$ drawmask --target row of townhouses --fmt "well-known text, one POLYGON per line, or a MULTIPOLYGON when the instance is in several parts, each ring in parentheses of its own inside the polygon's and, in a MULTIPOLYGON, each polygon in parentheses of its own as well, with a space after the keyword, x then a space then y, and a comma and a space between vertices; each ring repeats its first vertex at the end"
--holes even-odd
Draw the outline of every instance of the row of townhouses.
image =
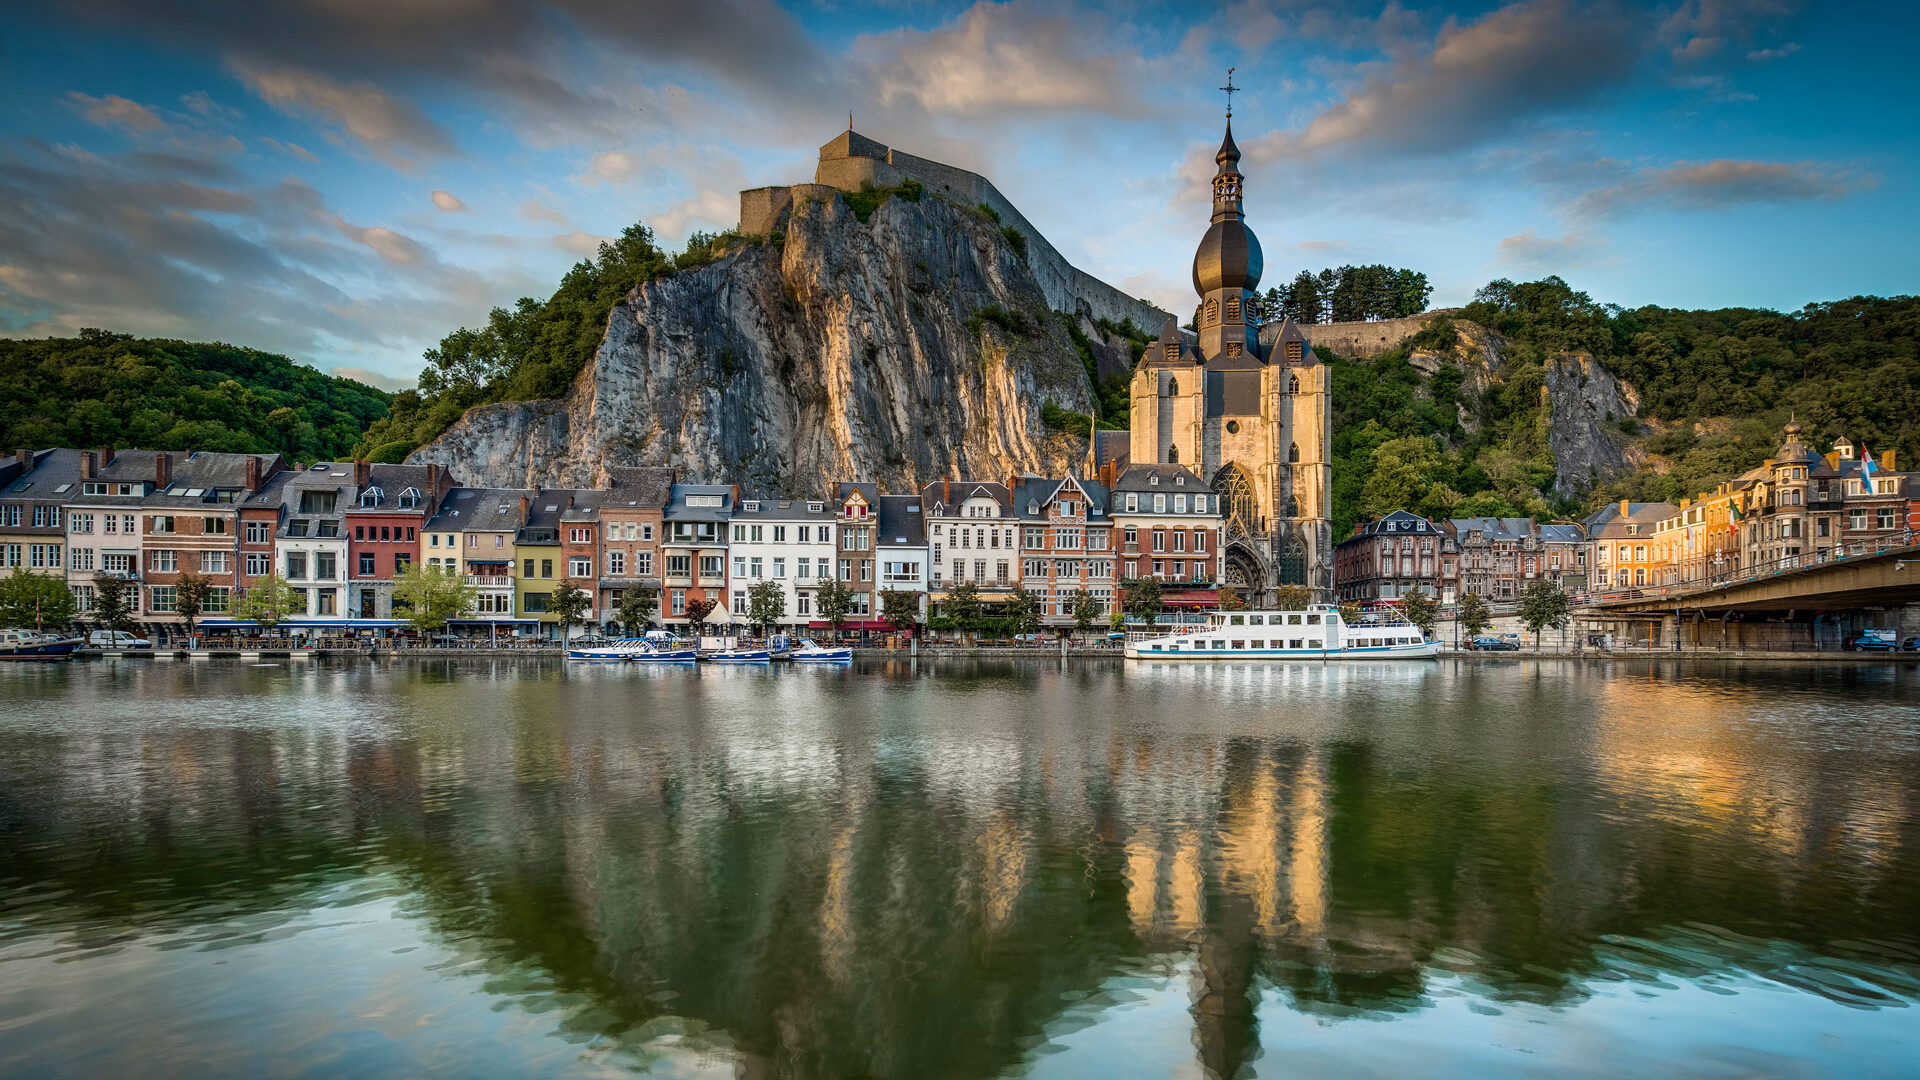
POLYGON ((1872 455, 1843 437, 1825 455, 1814 452, 1803 442, 1798 424, 1789 423, 1781 449, 1753 469, 1681 503, 1623 501, 1603 507, 1580 523, 1542 524, 1527 518, 1458 518, 1435 521, 1400 510, 1361 525, 1335 548, 1336 593, 1343 601, 1392 600, 1420 588, 1449 601, 1470 592, 1496 602, 1514 601, 1532 580, 1552 580, 1573 594, 1596 594, 1638 588, 1709 583, 1745 570, 1792 566, 1809 559, 1825 559, 1850 545, 1908 542, 1920 527, 1920 473, 1897 472, 1894 451, 1872 455))
POLYGON ((175 588, 189 571, 213 583, 200 625, 243 629, 235 604, 261 577, 277 572, 292 586, 296 611, 280 625, 297 632, 382 631, 405 625, 394 609, 395 578, 414 562, 454 571, 474 588, 474 606, 453 633, 554 635, 553 591, 565 581, 590 594, 586 625, 612 624, 626 590, 646 586, 658 595, 656 623, 686 625, 690 604, 713 604, 709 622, 744 622, 753 586, 772 581, 784 596, 787 628, 821 628, 815 594, 831 579, 851 590, 854 608, 843 629, 882 630, 882 592, 911 593, 924 619, 957 584, 970 584, 990 611, 1021 587, 1038 596, 1046 625, 1069 625, 1075 593, 1084 588, 1108 611, 1124 579, 1157 578, 1171 607, 1210 607, 1217 602, 1222 517, 1213 493, 1188 469, 1175 465, 1109 466, 1084 476, 935 481, 917 492, 884 493, 872 482, 844 482, 817 498, 752 497, 735 485, 681 483, 665 468, 611 468, 602 489, 462 487, 441 467, 338 462, 293 466, 277 455, 57 449, 17 452, 0 467, 0 576, 24 570, 64 575, 84 620, 104 575, 135 584, 137 621, 155 630, 180 623, 175 588))

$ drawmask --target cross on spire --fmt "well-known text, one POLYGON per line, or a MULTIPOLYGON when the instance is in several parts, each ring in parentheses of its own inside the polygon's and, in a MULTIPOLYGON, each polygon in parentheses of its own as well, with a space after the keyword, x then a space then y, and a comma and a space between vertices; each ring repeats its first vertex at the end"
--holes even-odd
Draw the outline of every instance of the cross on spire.
POLYGON ((1227 105, 1226 115, 1229 120, 1232 115, 1232 95, 1241 89, 1233 84, 1232 77, 1237 68, 1229 67, 1226 85, 1220 88, 1227 94, 1227 105))

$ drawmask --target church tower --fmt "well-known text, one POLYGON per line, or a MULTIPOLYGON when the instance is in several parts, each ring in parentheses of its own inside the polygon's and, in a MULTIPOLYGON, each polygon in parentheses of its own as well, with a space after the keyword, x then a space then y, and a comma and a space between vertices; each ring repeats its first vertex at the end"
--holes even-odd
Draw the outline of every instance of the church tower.
POLYGON ((1316 600, 1331 601, 1333 592, 1331 520, 1331 407, 1329 371, 1318 360, 1305 333, 1291 321, 1260 326, 1255 302, 1264 264, 1259 240, 1245 222, 1243 182, 1229 111, 1225 137, 1217 153, 1210 224, 1194 255, 1192 278, 1200 302, 1191 339, 1169 320, 1133 375, 1130 448, 1133 462, 1184 463, 1212 485, 1226 520, 1223 541, 1224 578, 1257 604, 1272 604, 1277 585, 1294 584, 1312 587, 1316 600))

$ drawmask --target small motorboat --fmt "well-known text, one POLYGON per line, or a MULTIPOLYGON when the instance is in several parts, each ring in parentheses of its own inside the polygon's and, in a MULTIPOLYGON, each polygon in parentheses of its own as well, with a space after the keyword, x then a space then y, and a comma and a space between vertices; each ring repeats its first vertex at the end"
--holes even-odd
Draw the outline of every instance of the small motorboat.
POLYGON ((586 646, 568 649, 566 655, 568 660, 603 661, 625 661, 634 650, 647 644, 644 639, 635 638, 617 640, 594 646, 586 646))
POLYGON ((789 653, 789 658, 795 662, 851 662, 853 658, 852 648, 843 646, 837 647, 822 646, 809 638, 802 638, 789 653))
POLYGON ((742 647, 720 650, 710 654, 705 658, 712 662, 740 664, 745 663, 769 663, 772 658, 771 650, 764 648, 742 647))
POLYGON ((641 640, 636 647, 623 658, 631 662, 695 662, 698 658, 697 648, 689 646, 682 646, 675 642, 667 642, 659 639, 641 640))
POLYGON ((71 660, 73 652, 81 646, 82 639, 75 637, 69 638, 23 629, 0 630, 0 661, 58 661, 71 660))

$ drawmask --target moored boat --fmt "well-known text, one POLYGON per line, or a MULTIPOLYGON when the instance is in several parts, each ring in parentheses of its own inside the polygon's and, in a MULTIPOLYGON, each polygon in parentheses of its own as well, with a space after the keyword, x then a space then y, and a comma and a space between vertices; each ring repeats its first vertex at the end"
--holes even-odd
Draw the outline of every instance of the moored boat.
POLYGON ((1204 627, 1183 628, 1171 633, 1129 633, 1124 655, 1131 659, 1172 660, 1360 660, 1432 659, 1438 655, 1439 642, 1428 640, 1421 630, 1391 609, 1365 613, 1358 622, 1348 623, 1337 606, 1312 604, 1305 611, 1219 611, 1211 613, 1204 627))
POLYGON ((853 658, 851 647, 832 647, 820 645, 809 638, 801 638, 789 654, 789 659, 795 662, 850 662, 853 658))
POLYGON ((625 661, 635 651, 648 646, 648 642, 641 638, 613 640, 602 645, 569 648, 566 655, 571 660, 606 661, 625 661))
POLYGON ((718 663, 769 663, 772 658, 771 650, 763 648, 735 648, 716 651, 708 655, 705 659, 718 663))
POLYGON ((0 661, 52 661, 69 660, 82 643, 81 638, 67 638, 25 629, 0 629, 0 661))

